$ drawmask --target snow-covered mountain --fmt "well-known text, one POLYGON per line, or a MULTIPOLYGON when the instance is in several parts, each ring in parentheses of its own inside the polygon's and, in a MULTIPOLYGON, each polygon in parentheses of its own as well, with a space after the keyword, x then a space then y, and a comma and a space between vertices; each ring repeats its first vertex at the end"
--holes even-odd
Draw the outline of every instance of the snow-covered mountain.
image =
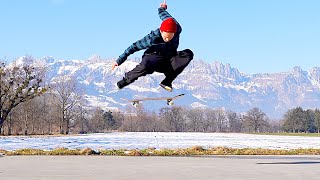
MULTIPOLYGON (((93 106, 99 106, 104 109, 113 108, 125 108, 129 103, 119 98, 127 98, 172 96, 183 93, 187 96, 175 101, 176 105, 192 107, 200 107, 223 108, 237 112, 244 112, 254 107, 258 107, 266 113, 268 117, 279 118, 289 109, 299 106, 306 108, 315 108, 320 107, 320 67, 315 67, 308 71, 304 71, 299 67, 294 67, 291 71, 271 74, 256 74, 250 75, 242 73, 237 69, 232 67, 228 64, 223 64, 219 62, 208 63, 200 60, 193 60, 185 70, 173 83, 174 92, 170 93, 160 88, 158 84, 164 78, 163 74, 157 73, 147 76, 139 78, 136 82, 117 92, 112 92, 115 88, 115 83, 123 77, 124 73, 129 71, 135 67, 140 61, 140 59, 128 60, 113 72, 111 70, 112 59, 106 60, 98 56, 93 56, 86 61, 74 60, 56 60, 51 57, 45 57, 42 61, 49 67, 48 76, 48 81, 54 80, 57 76, 64 75, 73 76, 81 89, 85 89, 88 105, 93 106)), ((156 110, 167 105, 165 101, 147 101, 142 103, 147 110, 156 110)))

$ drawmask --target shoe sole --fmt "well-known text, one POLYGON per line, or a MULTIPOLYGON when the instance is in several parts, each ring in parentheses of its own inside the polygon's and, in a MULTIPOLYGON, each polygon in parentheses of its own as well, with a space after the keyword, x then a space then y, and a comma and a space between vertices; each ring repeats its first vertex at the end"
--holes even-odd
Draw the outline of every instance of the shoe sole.
POLYGON ((170 92, 174 91, 172 89, 172 88, 169 87, 164 85, 160 84, 161 87, 170 92))

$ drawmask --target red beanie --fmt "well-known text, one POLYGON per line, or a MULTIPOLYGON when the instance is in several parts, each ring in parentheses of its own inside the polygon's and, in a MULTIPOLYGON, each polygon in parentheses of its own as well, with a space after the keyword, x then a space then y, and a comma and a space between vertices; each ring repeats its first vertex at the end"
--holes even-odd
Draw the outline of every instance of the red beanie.
POLYGON ((162 31, 174 33, 176 33, 177 29, 177 25, 175 21, 174 22, 173 18, 169 18, 165 20, 161 23, 160 30, 162 31))

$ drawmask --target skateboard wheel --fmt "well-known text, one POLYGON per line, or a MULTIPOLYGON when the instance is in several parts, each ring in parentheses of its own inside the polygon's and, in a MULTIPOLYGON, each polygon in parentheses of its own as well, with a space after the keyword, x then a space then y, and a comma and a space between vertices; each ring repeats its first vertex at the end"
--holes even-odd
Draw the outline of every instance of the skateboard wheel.
POLYGON ((173 101, 169 101, 168 104, 168 105, 173 106, 174 104, 174 102, 173 101))
POLYGON ((139 103, 137 102, 133 102, 133 105, 136 109, 138 107, 139 103))

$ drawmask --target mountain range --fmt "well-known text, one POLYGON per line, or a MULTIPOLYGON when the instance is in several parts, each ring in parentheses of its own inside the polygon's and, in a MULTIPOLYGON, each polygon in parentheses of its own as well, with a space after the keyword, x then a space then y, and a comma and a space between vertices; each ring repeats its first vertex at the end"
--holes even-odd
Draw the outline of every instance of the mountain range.
MULTIPOLYGON (((114 91, 116 82, 122 79, 123 75, 135 67, 142 60, 138 58, 134 59, 129 59, 115 70, 111 72, 111 64, 115 59, 103 59, 99 56, 95 55, 87 60, 56 60, 52 57, 45 57, 40 60, 42 64, 48 67, 47 78, 48 83, 55 80, 58 77, 64 75, 74 78, 79 88, 85 90, 85 96, 88 106, 95 107, 100 107, 103 109, 123 109, 130 105, 127 101, 122 100, 121 98, 131 99, 145 97, 168 97, 184 93, 185 96, 175 101, 175 105, 196 108, 208 107, 209 108, 222 108, 239 113, 245 112, 255 107, 259 108, 270 118, 281 118, 287 110, 297 107, 314 109, 320 107, 320 67, 315 67, 307 71, 303 70, 298 66, 294 67, 288 72, 271 73, 245 74, 228 64, 224 64, 217 61, 210 63, 200 60, 193 60, 183 72, 178 77, 173 83, 174 91, 170 93, 162 89, 159 84, 164 77, 162 73, 156 73, 142 77, 130 85, 119 91, 114 91)), ((148 110, 155 111, 167 106, 166 101, 146 101, 141 104, 148 110)))

